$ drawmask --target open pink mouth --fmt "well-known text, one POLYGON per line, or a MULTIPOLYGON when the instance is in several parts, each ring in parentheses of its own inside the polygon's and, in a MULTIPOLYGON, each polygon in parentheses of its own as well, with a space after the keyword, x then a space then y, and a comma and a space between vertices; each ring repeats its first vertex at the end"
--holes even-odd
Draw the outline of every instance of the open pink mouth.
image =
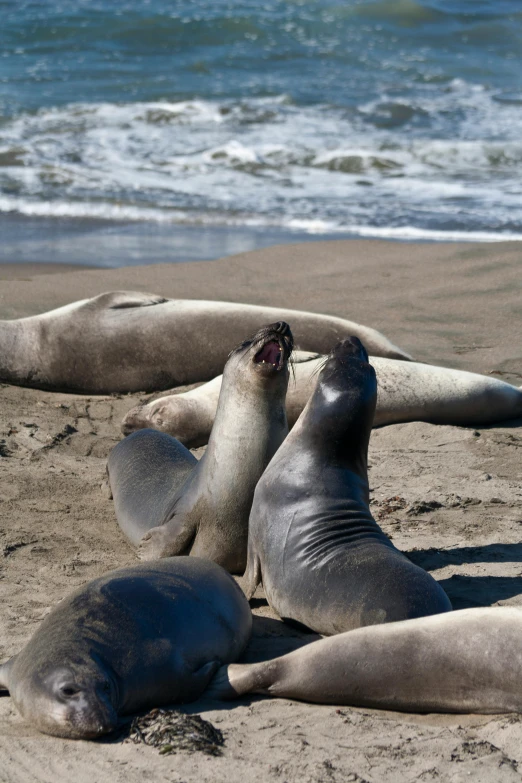
POLYGON ((256 355, 254 361, 259 364, 269 364, 278 369, 282 363, 282 355, 280 343, 276 341, 267 342, 256 355))

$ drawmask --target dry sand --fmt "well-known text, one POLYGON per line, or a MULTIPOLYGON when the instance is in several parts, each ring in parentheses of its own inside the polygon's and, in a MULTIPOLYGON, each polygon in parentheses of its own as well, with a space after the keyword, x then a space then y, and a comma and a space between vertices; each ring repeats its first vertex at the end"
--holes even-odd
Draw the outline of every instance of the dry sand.
MULTIPOLYGON (((481 372, 522 384, 521 303, 522 245, 515 243, 468 245, 350 241, 276 247, 213 262, 136 267, 102 271, 13 266, 0 268, 0 318, 21 317, 112 289, 133 289, 177 297, 220 299, 301 308, 345 316, 377 328, 419 359, 481 372)), ((0 782, 7 783, 34 781, 136 782, 149 780, 181 783, 267 781, 287 782, 382 781, 519 781, 522 777, 522 721, 516 716, 421 716, 253 698, 221 707, 202 701, 184 709, 210 719, 226 735, 224 754, 216 758, 194 752, 161 757, 156 749, 115 740, 93 743, 60 740, 42 735, 23 722, 7 697, 0 699, 0 782)), ((119 438, 119 424, 123 414, 145 396, 92 397, 49 393, 1 385, 0 418, 0 661, 17 652, 52 606, 73 589, 109 569, 135 562, 135 555, 117 528, 111 502, 103 488, 106 455, 119 438)), ((518 424, 476 430, 414 423, 383 428, 372 435, 370 479, 374 514, 395 543, 440 580, 456 608, 499 604, 522 605, 522 529, 521 432, 518 424)), ((246 660, 258 660, 311 641, 274 618, 260 594, 254 600, 255 630, 246 660)))

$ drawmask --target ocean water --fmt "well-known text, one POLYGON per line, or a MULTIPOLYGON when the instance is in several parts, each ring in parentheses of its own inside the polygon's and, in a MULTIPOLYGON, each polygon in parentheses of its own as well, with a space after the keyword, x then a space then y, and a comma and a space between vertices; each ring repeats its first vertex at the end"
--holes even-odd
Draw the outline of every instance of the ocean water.
POLYGON ((103 0, 31 0, 0 0, 0 260, 57 260, 110 264, 211 257, 278 241, 343 236, 431 240, 479 240, 522 239, 522 6, 518 0, 250 0, 103 0))

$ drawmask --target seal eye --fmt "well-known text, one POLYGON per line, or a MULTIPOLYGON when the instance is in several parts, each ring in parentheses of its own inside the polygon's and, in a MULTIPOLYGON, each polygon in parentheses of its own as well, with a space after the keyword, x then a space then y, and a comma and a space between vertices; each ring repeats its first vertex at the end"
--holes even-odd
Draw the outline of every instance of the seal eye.
POLYGON ((74 696, 80 692, 80 688, 78 686, 71 684, 67 684, 60 687, 60 694, 66 698, 70 698, 74 696))

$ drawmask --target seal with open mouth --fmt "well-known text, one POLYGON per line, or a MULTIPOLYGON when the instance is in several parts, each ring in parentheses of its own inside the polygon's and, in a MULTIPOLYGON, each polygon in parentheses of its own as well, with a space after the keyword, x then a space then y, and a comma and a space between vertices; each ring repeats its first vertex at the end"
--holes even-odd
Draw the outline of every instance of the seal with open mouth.
POLYGON ((45 619, 22 651, 0 667, 0 690, 7 689, 24 718, 42 732, 68 738, 92 739, 116 729, 119 716, 170 703, 192 701, 201 696, 218 667, 238 659, 249 641, 252 622, 251 612, 243 593, 230 575, 214 563, 196 558, 173 558, 116 570, 90 582, 59 603, 45 619))
POLYGON ((367 468, 368 446, 376 402, 377 385, 375 372, 360 341, 354 337, 338 344, 325 362, 313 394, 296 424, 266 469, 257 486, 249 522, 248 561, 245 577, 245 592, 250 598, 261 580, 269 603, 282 618, 305 626, 321 634, 331 635, 362 626, 395 621, 448 611, 452 604, 434 578, 396 549, 374 520, 370 512, 367 468))
POLYGON ((233 351, 226 364, 216 417, 206 452, 199 462, 175 439, 163 433, 147 429, 141 430, 120 442, 109 455, 108 471, 118 522, 131 542, 140 545, 140 558, 151 559, 180 554, 191 554, 212 559, 233 573, 244 573, 248 533, 248 519, 255 487, 266 466, 288 432, 285 410, 285 396, 289 377, 288 364, 294 343, 288 323, 280 321, 263 328, 233 351))

